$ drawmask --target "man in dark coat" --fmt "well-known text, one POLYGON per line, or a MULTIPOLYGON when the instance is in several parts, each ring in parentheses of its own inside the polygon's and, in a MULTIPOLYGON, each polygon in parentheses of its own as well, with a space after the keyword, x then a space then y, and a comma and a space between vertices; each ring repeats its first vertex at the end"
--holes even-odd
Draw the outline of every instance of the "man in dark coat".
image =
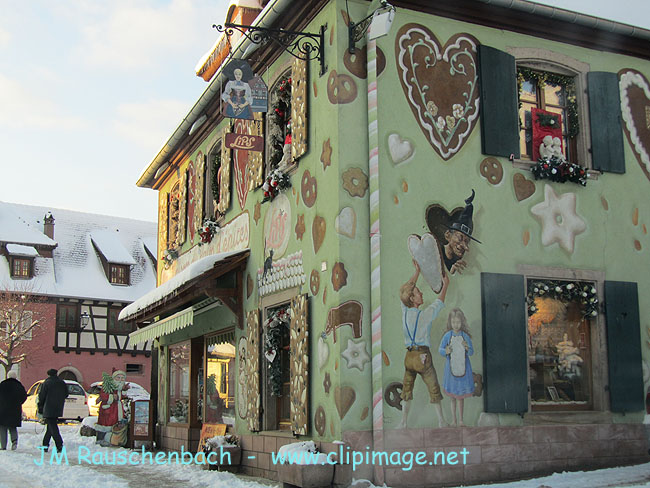
POLYGON ((22 405, 25 401, 27 396, 25 389, 19 380, 15 379, 17 375, 15 371, 10 371, 6 377, 8 378, 0 383, 0 450, 6 450, 7 446, 7 432, 9 431, 12 444, 11 450, 17 450, 18 436, 17 427, 21 426, 22 420, 22 405))
POLYGON ((50 439, 53 438, 56 446, 57 452, 61 452, 63 443, 59 430, 58 425, 59 418, 63 416, 63 412, 65 401, 68 395, 68 391, 66 383, 57 376, 57 370, 51 369, 47 371, 48 377, 41 385, 38 400, 38 411, 43 417, 47 427, 43 440, 46 453, 49 447, 50 439))

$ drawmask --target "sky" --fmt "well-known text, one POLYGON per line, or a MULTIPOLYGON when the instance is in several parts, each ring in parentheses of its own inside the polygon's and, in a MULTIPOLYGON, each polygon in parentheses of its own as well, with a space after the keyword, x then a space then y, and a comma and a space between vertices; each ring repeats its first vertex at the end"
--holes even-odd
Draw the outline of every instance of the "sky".
MULTIPOLYGON (((0 201, 38 205, 152 221, 157 219, 157 191, 137 187, 135 183, 208 85, 194 74, 194 67, 203 54, 209 50, 219 35, 211 24, 224 22, 229 0, 0 0, 0 185, 0 201)), ((626 0, 622 2, 599 0, 550 0, 539 2, 650 29, 647 0, 626 0)))

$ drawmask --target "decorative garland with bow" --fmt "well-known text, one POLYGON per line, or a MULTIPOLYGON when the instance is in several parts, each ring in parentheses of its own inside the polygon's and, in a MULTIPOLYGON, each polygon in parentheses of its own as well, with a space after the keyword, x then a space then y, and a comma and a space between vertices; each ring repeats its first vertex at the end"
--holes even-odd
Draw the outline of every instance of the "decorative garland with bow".
POLYGON ((279 356, 281 351, 283 331, 283 327, 288 327, 290 322, 290 316, 287 305, 270 311, 268 318, 264 321, 264 354, 268 362, 269 374, 269 380, 271 388, 271 395, 278 397, 282 396, 282 369, 281 360, 279 356))
POLYGON ((566 302, 575 301, 581 304, 583 317, 596 317, 598 314, 598 304, 597 291, 592 283, 579 281, 566 281, 545 280, 541 281, 528 281, 527 303, 529 316, 534 315, 538 310, 535 304, 535 298, 540 297, 546 297, 559 300, 566 302))
POLYGON ((568 162, 563 158, 558 157, 554 155, 549 158, 540 158, 536 164, 532 166, 531 170, 536 180, 541 179, 548 179, 555 182, 564 183, 568 181, 586 186, 587 180, 587 169, 579 165, 568 162))
POLYGON ((262 187, 264 193, 264 197, 262 203, 273 200, 279 193, 291 187, 291 185, 289 177, 279 169, 274 169, 267 176, 266 180, 262 187))
POLYGON ((206 244, 210 243, 214 236, 220 229, 219 225, 214 221, 207 218, 203 223, 201 228, 198 231, 201 238, 199 245, 206 244))

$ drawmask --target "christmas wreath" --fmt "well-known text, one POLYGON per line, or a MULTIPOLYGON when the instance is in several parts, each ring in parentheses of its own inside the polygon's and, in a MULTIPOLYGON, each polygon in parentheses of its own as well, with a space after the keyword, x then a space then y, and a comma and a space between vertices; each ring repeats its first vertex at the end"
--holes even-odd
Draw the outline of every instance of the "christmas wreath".
POLYGON ((206 244, 210 243, 215 234, 221 229, 216 222, 212 220, 208 219, 203 222, 202 226, 198 232, 201 238, 199 245, 206 244))
POLYGON ((564 159, 554 155, 549 158, 540 158, 536 164, 531 169, 535 179, 548 179, 555 182, 564 183, 568 181, 586 186, 587 180, 587 172, 586 168, 576 164, 568 162, 564 159))
POLYGON ((538 310, 535 302, 535 298, 540 297, 546 297, 559 300, 566 302, 575 301, 582 305, 582 312, 584 317, 596 317, 598 314, 598 301, 596 289, 592 283, 579 281, 529 281, 528 285, 527 302, 529 316, 534 315, 538 310))
POLYGON ((264 323, 264 354, 269 364, 269 379, 272 395, 278 397, 282 396, 282 370, 281 359, 279 358, 280 350, 282 346, 283 328, 288 326, 290 322, 290 315, 287 306, 272 310, 264 323))

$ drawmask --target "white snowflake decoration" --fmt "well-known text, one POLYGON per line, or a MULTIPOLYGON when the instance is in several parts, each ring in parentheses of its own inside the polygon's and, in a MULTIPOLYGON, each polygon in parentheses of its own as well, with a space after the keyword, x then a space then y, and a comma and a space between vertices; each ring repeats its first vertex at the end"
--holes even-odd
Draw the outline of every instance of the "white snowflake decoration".
POLYGON ((363 372, 366 363, 370 362, 370 357, 366 349, 366 342, 362 339, 356 341, 349 338, 347 347, 345 351, 340 354, 346 361, 347 366, 349 369, 356 368, 363 372))
POLYGON ((586 225, 584 221, 576 212, 576 193, 566 193, 558 196, 550 185, 545 185, 545 201, 532 207, 531 212, 540 222, 542 226, 542 233, 541 237, 542 245, 548 246, 556 242, 569 253, 573 253, 574 249, 575 237, 586 230, 586 225))

